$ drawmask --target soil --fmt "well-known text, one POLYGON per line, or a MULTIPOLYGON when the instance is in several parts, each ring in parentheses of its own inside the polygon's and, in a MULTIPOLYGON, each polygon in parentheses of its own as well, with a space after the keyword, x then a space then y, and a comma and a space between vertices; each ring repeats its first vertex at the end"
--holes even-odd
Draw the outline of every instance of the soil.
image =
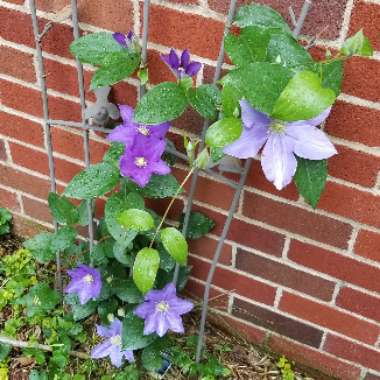
MULTIPOLYGON (((279 380, 284 379, 277 364, 279 355, 270 354, 259 348, 253 345, 243 338, 238 335, 234 335, 213 323, 208 323, 206 329, 206 345, 208 352, 213 354, 226 367, 230 369, 232 375, 228 379, 241 380, 279 380)), ((31 369, 36 365, 33 359, 21 356, 21 350, 13 350, 15 354, 11 359, 9 366, 10 371, 9 376, 9 380, 27 380, 31 369), (20 356, 16 355, 19 351, 20 356)), ((0 257, 7 254, 10 254, 21 247, 23 239, 10 234, 0 237, 0 257)), ((177 339, 179 345, 184 345, 187 336, 197 335, 197 325, 199 318, 196 312, 186 318, 186 336, 179 336, 177 339)), ((188 380, 189 378, 181 373, 178 369, 171 367, 163 379, 168 380, 188 380)), ((292 363, 295 380, 313 380, 314 378, 309 376, 299 369, 292 363)), ((141 380, 146 380, 153 379, 148 374, 141 380)))

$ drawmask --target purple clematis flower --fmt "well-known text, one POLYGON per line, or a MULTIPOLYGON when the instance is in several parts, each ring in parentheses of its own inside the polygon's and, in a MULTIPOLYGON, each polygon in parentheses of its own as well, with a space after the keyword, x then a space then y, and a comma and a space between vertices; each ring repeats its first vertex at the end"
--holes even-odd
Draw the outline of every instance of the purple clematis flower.
POLYGON ((183 50, 181 57, 178 56, 174 49, 171 49, 169 54, 166 55, 164 54, 161 55, 161 59, 168 65, 177 77, 178 79, 182 79, 186 76, 192 77, 196 75, 202 66, 200 62, 190 60, 190 55, 188 49, 183 50))
POLYGON ((170 173, 170 168, 161 158, 162 155, 165 149, 166 144, 164 140, 158 140, 154 138, 148 138, 144 136, 136 135, 132 145, 127 149, 125 151, 120 160, 120 169, 121 175, 129 178, 141 187, 145 187, 148 183, 152 175, 152 174, 165 175, 170 173))
POLYGON ((126 35, 122 33, 118 32, 113 33, 112 35, 114 39, 118 44, 127 49, 132 47, 132 45, 135 41, 135 34, 131 31, 129 31, 126 35))
POLYGON ((88 266, 81 264, 77 268, 67 271, 71 279, 70 283, 68 285, 65 289, 65 293, 77 294, 79 298, 80 304, 85 304, 91 299, 95 299, 99 297, 101 291, 102 285, 101 276, 98 270, 88 266))
POLYGON ((99 344, 94 347, 91 353, 91 358, 96 359, 103 358, 109 356, 113 365, 119 368, 122 364, 123 356, 129 362, 134 362, 134 358, 133 351, 129 350, 122 350, 122 324, 119 319, 115 319, 109 327, 97 325, 97 334, 102 337, 106 338, 103 342, 99 344))
POLYGON ((191 311, 193 307, 193 303, 189 301, 180 298, 176 296, 176 288, 173 283, 169 283, 162 290, 152 290, 147 293, 145 297, 144 302, 137 307, 134 312, 137 316, 145 320, 144 329, 144 335, 148 335, 155 332, 161 337, 165 335, 169 329, 178 333, 184 333, 184 327, 182 321, 181 315, 185 314, 191 311))
POLYGON ((331 108, 330 107, 317 116, 311 119, 292 122, 284 122, 276 120, 272 120, 269 116, 254 109, 250 105, 246 100, 241 100, 240 103, 242 114, 243 130, 241 136, 234 142, 224 147, 224 153, 241 159, 252 158, 256 156, 260 149, 264 146, 261 159, 261 165, 265 175, 268 180, 273 183, 278 190, 282 189, 290 183, 296 171, 297 165, 296 155, 303 158, 311 160, 319 160, 326 159, 336 154, 337 151, 324 132, 316 127, 324 122, 329 115, 331 108))
POLYGON ((132 107, 125 105, 119 105, 120 113, 123 123, 115 128, 108 136, 108 140, 125 144, 127 149, 132 145, 136 136, 138 135, 142 137, 150 137, 162 140, 165 136, 170 127, 170 124, 166 122, 161 124, 155 125, 143 125, 135 123, 133 120, 134 111, 132 107))

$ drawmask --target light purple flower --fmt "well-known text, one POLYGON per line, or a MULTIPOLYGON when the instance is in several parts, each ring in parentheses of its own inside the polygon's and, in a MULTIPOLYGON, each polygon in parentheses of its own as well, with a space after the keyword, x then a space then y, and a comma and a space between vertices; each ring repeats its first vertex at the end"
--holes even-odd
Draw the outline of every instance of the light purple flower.
POLYGON ((165 149, 166 144, 164 140, 158 140, 154 138, 147 138, 144 136, 137 135, 134 140, 133 145, 126 149, 120 160, 120 174, 129 178, 141 187, 143 187, 147 185, 150 179, 153 174, 165 175, 170 173, 170 167, 161 158, 162 155, 165 149))
POLYGON ((118 44, 127 49, 132 47, 132 45, 135 41, 135 36, 133 32, 131 31, 129 31, 126 35, 122 33, 118 32, 113 33, 112 35, 114 39, 118 44))
POLYGON ((123 356, 129 362, 133 362, 134 358, 133 351, 129 350, 122 350, 122 324, 120 320, 115 318, 109 327, 97 325, 97 334, 102 337, 106 338, 103 342, 99 344, 94 347, 91 353, 91 358, 96 359, 103 358, 109 356, 113 365, 119 368, 122 364, 123 356))
POLYGON ((127 105, 119 105, 120 114, 123 121, 123 123, 115 128, 108 136, 108 140, 125 144, 126 148, 129 148, 133 143, 136 136, 138 135, 142 137, 151 137, 162 140, 165 136, 170 127, 170 124, 166 122, 161 124, 155 125, 145 125, 139 124, 134 122, 133 118, 134 112, 133 108, 127 105))
POLYGON ((168 55, 162 54, 161 59, 168 65, 177 77, 178 79, 182 79, 186 76, 192 77, 196 75, 202 66, 200 62, 190 60, 190 55, 188 49, 183 50, 180 58, 173 48, 168 55))
POLYGON ((101 291, 102 285, 101 276, 98 270, 88 266, 81 264, 77 268, 67 271, 71 279, 70 283, 68 285, 65 289, 65 293, 77 294, 79 298, 80 304, 85 304, 91 299, 95 299, 99 297, 101 291))
POLYGON ((273 183, 278 190, 282 189, 290 183, 296 171, 297 165, 296 155, 303 158, 311 160, 320 160, 328 158, 338 153, 335 148, 323 131, 317 128, 329 115, 331 108, 330 107, 314 118, 307 120, 303 120, 292 122, 284 122, 276 120, 272 120, 269 116, 254 109, 250 105, 246 100, 241 100, 240 103, 242 114, 243 130, 241 136, 235 141, 224 148, 224 153, 241 159, 252 158, 256 156, 260 149, 264 146, 261 159, 261 165, 265 175, 268 180, 273 183))
POLYGON ((152 290, 147 293, 145 297, 144 302, 137 307, 134 312, 137 316, 145 320, 144 329, 144 335, 155 333, 161 337, 165 335, 169 329, 178 333, 184 333, 184 327, 182 321, 181 315, 185 314, 191 311, 193 307, 192 302, 180 298, 176 296, 176 289, 174 283, 170 283, 160 290, 152 290))

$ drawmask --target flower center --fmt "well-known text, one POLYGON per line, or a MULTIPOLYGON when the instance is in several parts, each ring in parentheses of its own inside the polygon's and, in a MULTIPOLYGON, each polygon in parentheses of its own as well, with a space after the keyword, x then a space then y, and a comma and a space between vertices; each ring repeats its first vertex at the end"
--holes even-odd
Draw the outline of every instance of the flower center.
POLYGON ((269 127, 272 132, 279 134, 283 133, 285 129, 285 125, 284 125, 279 122, 274 121, 269 127))
POLYGON ((121 346, 122 340, 121 341, 121 337, 120 335, 116 335, 112 337, 111 336, 110 342, 111 340, 111 344, 117 346, 121 346))
POLYGON ((88 275, 84 276, 84 281, 88 284, 90 284, 94 282, 93 276, 90 274, 86 274, 88 275))
POLYGON ((146 167, 147 165, 147 160, 143 157, 136 157, 135 160, 135 165, 140 168, 146 167))
POLYGON ((150 131, 148 127, 144 126, 139 126, 137 129, 139 133, 140 133, 145 136, 149 136, 150 135, 150 131))
POLYGON ((160 312, 166 312, 168 311, 170 307, 168 303, 164 301, 159 302, 156 306, 156 310, 160 312))

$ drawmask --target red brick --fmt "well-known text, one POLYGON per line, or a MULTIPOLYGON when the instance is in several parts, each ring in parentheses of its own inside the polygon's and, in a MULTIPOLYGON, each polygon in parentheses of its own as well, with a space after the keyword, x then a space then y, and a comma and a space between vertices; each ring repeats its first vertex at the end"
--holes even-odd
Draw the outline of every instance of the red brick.
POLYGON ((127 104, 133 107, 135 107, 137 102, 137 88, 134 86, 128 83, 124 82, 120 82, 112 86, 111 96, 109 97, 110 101, 116 104, 127 104))
POLYGON ((29 216, 44 222, 52 223, 52 217, 50 213, 48 205, 40 201, 39 201, 23 196, 22 199, 25 214, 29 216))
MULTIPOLYGON (((70 4, 70 0, 37 0, 36 3, 37 8, 44 11, 49 12, 58 12, 61 10, 66 6, 70 4)), ((83 2, 81 1, 83 0, 79 0, 79 3, 83 2)))
POLYGON ((350 237, 352 229, 350 225, 333 219, 328 217, 316 214, 310 207, 309 211, 293 206, 275 201, 257 194, 245 192, 243 212, 247 217, 258 220, 276 227, 301 235, 305 236, 318 241, 342 248, 347 248, 347 242, 350 237))
POLYGON ((0 160, 2 161, 6 161, 7 159, 7 154, 6 152, 4 140, 0 139, 0 160))
MULTIPOLYGON (((218 267, 214 275, 213 284, 218 287, 241 295, 265 304, 273 305, 276 289, 273 287, 230 270, 224 268, 218 267)), ((189 264, 193 266, 191 275, 205 281, 210 267, 209 263, 198 259, 193 256, 189 259, 189 264)))
MULTIPOLYGON (((238 219, 233 219, 227 238, 238 243, 261 251, 268 254, 276 256, 281 256, 284 243, 284 236, 275 232, 250 224, 238 219)), ((212 232, 215 234, 221 234, 225 221, 225 216, 213 211, 195 206, 194 210, 202 211, 216 222, 216 226, 212 232)))
POLYGON ((379 38, 380 32, 380 6, 375 4, 368 4, 361 0, 357 0, 351 15, 350 24, 349 35, 351 35, 362 29, 365 35, 369 38, 372 43, 375 50, 380 50, 380 43, 379 38))
MULTIPOLYGON (((4 105, 38 117, 42 117, 42 105, 40 92, 36 90, 3 80, 0 80, 0 91, 8 95, 2 99, 4 105)), ((49 96, 49 116, 54 119, 65 120, 79 121, 81 117, 80 105, 65 99, 49 96)))
POLYGON ((15 192, 11 192, 7 190, 3 189, 0 188, 0 207, 4 207, 11 210, 18 211, 20 210, 19 202, 18 201, 15 192))
POLYGON ((259 161, 253 160, 249 175, 245 184, 256 189, 264 191, 272 194, 276 196, 292 200, 297 200, 299 197, 295 184, 292 182, 291 184, 281 191, 277 190, 272 183, 267 180, 264 175, 261 167, 261 163, 259 161))
MULTIPOLYGON (((217 241, 205 236, 200 239, 190 240, 189 243, 189 249, 192 254, 208 259, 212 259, 214 255, 217 243, 217 241)), ((223 245, 221 256, 219 262, 225 265, 231 265, 232 259, 232 247, 227 243, 223 245)))
POLYGON ((25 2, 25 0, 6 0, 6 2, 8 2, 19 5, 23 5, 25 2))
MULTIPOLYGON (((340 0, 318 0, 318 6, 313 6, 305 21, 305 25, 302 31, 303 33, 311 35, 324 31, 320 36, 320 38, 327 39, 335 39, 338 37, 342 22, 346 3, 340 0)), ((259 3, 271 6, 282 14, 287 20, 289 24, 290 22, 288 7, 292 6, 297 16, 299 14, 304 0, 284 0, 280 1, 276 0, 261 0, 259 3)), ((227 0, 209 0, 208 3, 210 8, 219 12, 226 13, 229 3, 227 0)), ((251 3, 251 1, 245 0, 238 0, 238 6, 251 3)))
POLYGON ((354 220, 360 222, 377 227, 380 227, 380 206, 379 197, 369 193, 344 186, 336 183, 328 182, 319 204, 319 208, 324 209, 328 211, 354 220))
POLYGON ((24 173, 20 171, 4 165, 0 164, 0 173, 1 183, 6 186, 11 187, 36 196, 42 198, 47 198, 49 191, 49 184, 48 180, 42 179, 29 174, 24 173))
POLYGON ((33 145, 42 146, 44 142, 43 137, 43 132, 42 127, 38 124, 26 119, 0 111, 0 133, 7 136, 18 139, 33 145))
POLYGON ((350 104, 341 101, 336 102, 326 123, 325 130, 328 134, 344 139, 361 143, 373 147, 380 147, 380 134, 375 126, 377 126, 380 115, 379 111, 360 106, 350 104))
MULTIPOLYGON (((75 134, 63 129, 56 127, 51 128, 52 134, 52 144, 55 152, 61 153, 73 158, 80 159, 84 159, 83 139, 82 135, 75 134)), ((109 147, 108 143, 105 142, 103 143, 90 139, 90 152, 91 162, 95 163, 101 161, 105 153, 109 147)))
POLYGON ((217 58, 224 27, 222 23, 202 16, 181 12, 158 5, 151 5, 150 12, 150 26, 149 33, 150 41, 170 47, 175 47, 179 49, 189 48, 191 53, 213 59, 217 58), (206 30, 212 30, 212 33, 205 33, 206 30))
POLYGON ((376 261, 380 261, 380 255, 379 251, 380 243, 380 234, 373 232, 364 230, 360 230, 358 236, 356 240, 355 247, 354 249, 356 254, 376 261))
POLYGON ((44 232, 46 232, 48 229, 40 224, 24 217, 24 216, 17 215, 13 215, 13 231, 16 235, 21 236, 25 238, 29 238, 34 236, 39 233, 44 232))
POLYGON ((375 375, 370 373, 367 373, 366 378, 365 376, 364 380, 380 380, 380 376, 375 375))
POLYGON ((291 243, 288 255, 289 259, 300 264, 316 270, 352 284, 354 284, 376 292, 380 292, 380 283, 378 280, 380 277, 380 269, 357 261, 351 258, 331 252, 315 246, 313 246, 293 240, 291 243))
MULTIPOLYGON (((357 366, 351 365, 327 354, 317 351, 306 346, 289 340, 283 337, 272 335, 269 340, 268 344, 269 348, 275 352, 283 354, 288 358, 294 360, 299 364, 310 368, 317 369, 326 374, 335 378, 343 380, 358 380, 361 372, 357 366)), ((317 378, 319 379, 320 374, 317 378)))
POLYGON ((355 57, 346 62, 345 68, 345 72, 342 89, 344 93, 373 101, 380 101, 380 95, 378 89, 380 86, 380 79, 378 74, 380 69, 380 62, 365 58, 355 57))
POLYGON ((327 301, 331 300, 335 285, 333 282, 325 280, 309 274, 300 270, 295 269, 285 264, 270 260, 246 251, 238 249, 236 260, 236 268, 256 276, 261 277, 284 286, 288 287, 321 299, 327 301))
POLYGON ((314 347, 319 347, 323 333, 320 330, 304 323, 296 321, 293 319, 276 312, 269 310, 236 298, 235 297, 232 309, 233 315, 239 318, 249 321, 255 325, 263 327, 301 342, 314 347))
POLYGON ((161 53, 154 50, 148 50, 148 60, 149 78, 149 82, 153 84, 157 84, 164 81, 175 81, 175 78, 173 74, 166 64, 162 61, 160 57, 161 53))
POLYGON ((10 75, 23 80, 34 83, 36 82, 36 77, 34 69, 33 60, 33 54, 25 53, 15 49, 6 46, 2 46, 0 50, 0 69, 3 74, 10 75))
MULTIPOLYGON (((40 152, 18 144, 10 143, 11 154, 14 163, 20 166, 22 166, 31 170, 37 171, 48 176, 49 174, 48 157, 46 153, 40 152)), ((56 178, 63 181, 67 183, 80 171, 83 170, 83 167, 65 160, 58 158, 54 158, 55 166, 55 170, 56 178)))
POLYGON ((328 334, 324 347, 325 350, 337 356, 342 358, 362 365, 368 369, 372 369, 380 371, 380 350, 371 349, 330 334, 328 334))
POLYGON ((337 306, 344 308, 353 312, 369 318, 380 322, 380 299, 347 287, 343 287, 340 291, 336 301, 337 306))
POLYGON ((356 151, 342 146, 336 146, 338 153, 329 160, 328 169, 330 175, 347 181, 372 188, 376 183, 377 176, 380 169, 380 157, 373 156, 365 153, 356 151))
MULTIPOLYGON (((163 215, 167 208, 169 204, 170 200, 170 198, 165 198, 167 199, 146 199, 145 205, 150 208, 154 210, 158 215, 163 215)), ((179 220, 182 215, 184 207, 184 203, 181 199, 177 199, 174 203, 170 210, 168 214, 168 218, 172 220, 179 220)))
POLYGON ((325 327, 369 344, 375 344, 380 332, 380 327, 372 323, 361 320, 350 315, 337 310, 329 306, 322 304, 285 292, 284 292, 280 302, 279 309, 303 319, 325 327))
POLYGON ((191 108, 188 108, 181 116, 172 122, 172 126, 173 126, 185 132, 186 133, 190 132, 191 133, 197 134, 199 135, 201 133, 204 120, 202 118, 196 111, 191 108))

